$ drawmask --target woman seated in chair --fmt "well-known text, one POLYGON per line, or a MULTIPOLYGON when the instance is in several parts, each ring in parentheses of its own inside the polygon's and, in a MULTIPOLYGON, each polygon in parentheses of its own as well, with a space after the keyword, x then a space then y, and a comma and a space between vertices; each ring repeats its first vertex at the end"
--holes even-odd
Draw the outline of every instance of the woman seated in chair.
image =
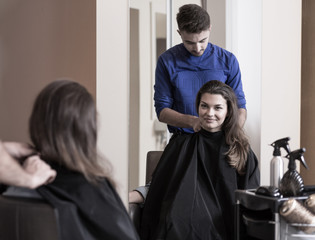
POLYGON ((246 189, 257 188, 260 182, 260 178, 257 158, 250 148, 249 143, 239 123, 237 100, 233 91, 229 86, 219 81, 212 80, 205 84, 199 91, 196 98, 196 107, 202 128, 199 132, 187 135, 180 135, 170 141, 165 150, 154 173, 150 188, 144 206, 141 224, 141 239, 146 240, 166 239, 175 240, 187 239, 191 240, 198 239, 204 240, 219 239, 229 240, 234 238, 234 190, 239 189, 246 189))
POLYGON ((35 148, 40 154, 41 158, 47 162, 57 173, 56 179, 52 183, 37 189, 40 195, 49 202, 58 210, 60 235, 62 240, 77 239, 139 239, 127 212, 113 186, 113 182, 110 177, 110 167, 108 162, 97 155, 97 124, 95 103, 92 97, 85 88, 78 83, 66 80, 59 80, 51 83, 43 89, 36 99, 30 119, 29 126, 30 136, 35 148))

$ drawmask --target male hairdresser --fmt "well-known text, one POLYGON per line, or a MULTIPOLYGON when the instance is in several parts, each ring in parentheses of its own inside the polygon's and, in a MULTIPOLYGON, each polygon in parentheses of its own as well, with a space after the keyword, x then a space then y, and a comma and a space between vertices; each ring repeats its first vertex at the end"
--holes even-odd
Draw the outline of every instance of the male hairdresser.
MULTIPOLYGON (((210 17, 206 10, 195 4, 188 4, 180 7, 177 16, 178 32, 183 42, 169 49, 160 56, 157 63, 155 75, 154 97, 156 113, 159 121, 166 123, 170 132, 174 135, 192 133, 200 130, 200 124, 195 107, 195 97, 200 88, 207 82, 211 80, 219 80, 230 86, 234 91, 238 99, 239 115, 239 122, 242 127, 246 119, 246 102, 243 90, 240 71, 238 62, 235 56, 231 53, 209 42, 209 39, 211 30, 210 17)), ((129 193, 129 202, 143 202, 149 187, 138 187, 136 190, 129 193)))

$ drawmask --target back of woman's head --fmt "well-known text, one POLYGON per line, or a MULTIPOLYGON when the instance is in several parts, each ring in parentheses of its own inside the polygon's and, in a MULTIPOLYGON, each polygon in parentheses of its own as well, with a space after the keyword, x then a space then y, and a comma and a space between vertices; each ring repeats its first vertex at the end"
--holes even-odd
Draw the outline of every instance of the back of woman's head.
POLYGON ((58 80, 49 84, 40 92, 35 101, 29 123, 30 137, 36 149, 47 162, 55 162, 60 164, 71 170, 83 173, 88 180, 94 182, 100 177, 105 177, 107 173, 106 168, 97 156, 96 145, 97 137, 96 110, 93 98, 89 92, 82 86, 79 83, 67 80, 58 80))
POLYGON ((224 83, 220 81, 216 80, 211 80, 202 86, 198 93, 196 99, 196 108, 198 113, 198 110, 202 95, 206 93, 213 94, 217 94, 222 96, 226 101, 228 108, 226 118, 222 125, 222 130, 225 134, 225 138, 226 142, 230 147, 227 155, 229 159, 229 164, 235 168, 236 168, 239 173, 243 173, 246 163, 249 146, 248 140, 242 128, 239 123, 239 112, 237 104, 237 99, 235 94, 232 88, 224 83))

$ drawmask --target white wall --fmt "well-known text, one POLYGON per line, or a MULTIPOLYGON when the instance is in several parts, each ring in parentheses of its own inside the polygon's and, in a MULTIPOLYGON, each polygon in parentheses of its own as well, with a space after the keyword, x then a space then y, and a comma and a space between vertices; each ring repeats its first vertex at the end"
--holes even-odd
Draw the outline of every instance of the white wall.
MULTIPOLYGON (((263 21, 262 28, 262 75, 261 92, 262 96, 261 100, 262 104, 261 111, 261 169, 263 169, 263 176, 269 178, 269 166, 272 150, 268 145, 277 139, 288 136, 291 137, 290 145, 292 151, 300 147, 300 110, 301 62, 301 0, 280 0, 276 1, 270 0, 262 0, 262 17, 263 21)), ((267 181, 263 178, 265 185, 267 181)), ((284 168, 287 169, 287 163, 284 168)))
MULTIPOLYGON (((227 0, 227 9, 228 13, 227 28, 227 48, 233 52, 237 57, 240 63, 242 73, 244 89, 247 100, 248 117, 245 128, 250 138, 252 147, 260 160, 261 180, 261 185, 269 185, 270 162, 273 150, 269 145, 276 140, 287 136, 291 137, 290 145, 292 150, 299 148, 300 138, 300 93, 301 71, 301 0, 280 0, 276 1, 270 0, 227 0)), ((284 169, 287 170, 287 162, 284 169)), ((283 150, 282 155, 286 155, 283 150)))
POLYGON ((110 2, 102 0, 97 0, 97 18, 97 43, 96 47, 97 55, 97 82, 96 86, 97 92, 97 106, 99 114, 99 118, 100 128, 98 146, 99 150, 112 162, 114 169, 114 177, 118 184, 118 191, 124 202, 127 203, 128 169, 128 105, 129 67, 129 50, 128 46, 129 42, 128 28, 129 24, 129 7, 128 0, 112 1, 110 2))
MULTIPOLYGON (((261 84, 262 78, 261 74, 262 62, 262 10, 262 0, 227 0, 226 7, 226 24, 227 22, 226 45, 227 49, 235 54, 239 61, 242 77, 243 87, 247 102, 247 119, 245 125, 246 132, 250 139, 251 147, 260 160, 261 146, 261 84)), ((266 177, 262 174, 262 180, 266 177)))

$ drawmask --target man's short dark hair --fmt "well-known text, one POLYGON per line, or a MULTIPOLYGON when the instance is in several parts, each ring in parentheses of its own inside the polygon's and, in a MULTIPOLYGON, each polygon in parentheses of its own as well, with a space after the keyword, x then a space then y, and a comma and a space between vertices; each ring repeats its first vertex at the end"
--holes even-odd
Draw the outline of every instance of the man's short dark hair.
POLYGON ((177 22, 179 31, 185 31, 188 33, 199 33, 206 30, 210 28, 210 17, 207 11, 203 8, 198 5, 194 4, 187 4, 182 6, 181 6, 177 15, 177 22))

